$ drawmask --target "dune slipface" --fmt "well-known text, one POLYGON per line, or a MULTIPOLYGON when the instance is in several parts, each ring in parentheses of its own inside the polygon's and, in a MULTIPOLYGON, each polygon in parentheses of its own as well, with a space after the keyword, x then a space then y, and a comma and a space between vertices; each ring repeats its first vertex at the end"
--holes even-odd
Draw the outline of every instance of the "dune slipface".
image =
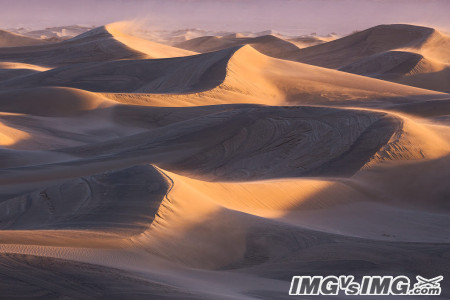
MULTIPOLYGON (((450 278, 450 185, 450 132, 449 127, 450 95, 441 92, 447 85, 431 90, 419 78, 446 75, 444 50, 437 51, 444 36, 432 29, 405 25, 379 26, 344 38, 303 49, 271 35, 248 39, 241 36, 203 37, 181 43, 177 48, 150 42, 122 32, 118 24, 99 27, 66 41, 39 45, 14 44, 0 50, 0 299, 289 299, 290 279, 297 275, 396 275, 433 277, 439 275, 450 278), (380 80, 395 73, 394 81, 418 87, 380 80)), ((448 286, 443 285, 441 299, 450 298, 448 286)))
POLYGON ((283 57, 292 60, 329 68, 338 69, 346 72, 378 78, 417 87, 446 92, 450 90, 449 80, 450 68, 450 56, 448 50, 450 46, 450 37, 444 33, 432 28, 400 24, 381 25, 335 40, 300 50, 283 57))

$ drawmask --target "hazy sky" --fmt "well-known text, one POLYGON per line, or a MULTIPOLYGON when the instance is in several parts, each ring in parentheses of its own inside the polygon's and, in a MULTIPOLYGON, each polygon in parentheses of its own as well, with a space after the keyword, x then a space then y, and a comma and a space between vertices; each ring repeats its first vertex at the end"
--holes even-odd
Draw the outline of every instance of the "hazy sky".
POLYGON ((270 29, 293 34, 299 34, 315 32, 322 34, 333 32, 344 34, 356 30, 364 29, 378 24, 395 23, 411 23, 437 27, 445 31, 450 32, 450 0, 0 0, 0 28, 23 27, 41 28, 51 26, 76 24, 93 25, 100 25, 116 21, 133 19, 144 20, 156 27, 174 29, 192 27, 217 30, 236 31, 256 31, 270 29))

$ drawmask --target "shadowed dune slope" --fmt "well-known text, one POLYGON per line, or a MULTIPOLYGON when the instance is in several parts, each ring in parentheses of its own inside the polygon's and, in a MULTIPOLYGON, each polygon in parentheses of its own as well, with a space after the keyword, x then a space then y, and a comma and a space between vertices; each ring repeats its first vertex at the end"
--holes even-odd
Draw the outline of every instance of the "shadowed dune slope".
POLYGON ((394 25, 381 25, 367 29, 333 41, 303 49, 292 59, 306 63, 331 68, 338 68, 356 61, 364 57, 391 50, 403 48, 418 48, 424 44, 431 36, 435 34, 435 29, 410 25, 396 24, 394 25))
POLYGON ((20 77, 36 73, 47 70, 49 69, 40 66, 22 63, 2 62, 0 62, 0 81, 4 80, 8 80, 16 77, 20 77))
MULTIPOLYGON (((107 96, 120 102, 127 102, 130 97, 142 105, 148 100, 150 105, 177 106, 228 103, 247 103, 284 104, 288 103, 317 104, 353 100, 370 102, 371 99, 393 99, 407 96, 444 97, 444 94, 387 82, 342 72, 299 63, 275 59, 262 54, 247 45, 193 56, 158 60, 131 60, 112 62, 90 63, 66 66, 18 79, 14 79, 0 83, 0 87, 9 88, 16 88, 43 86, 65 86, 85 89, 96 92, 117 93, 107 96), (123 95, 119 93, 140 93, 135 95, 123 95), (154 95, 153 99, 151 94, 171 94, 169 95, 154 95)), ((376 101, 371 104, 376 105, 376 101)))
POLYGON ((422 55, 414 53, 402 51, 388 51, 365 58, 345 66, 338 69, 342 71, 367 76, 378 76, 391 73, 402 75, 414 72, 415 68, 420 69, 418 68, 425 69, 422 71, 428 72, 433 71, 435 67, 425 60, 425 59, 422 55))
MULTIPOLYGON (((205 182, 184 177, 168 172, 164 172, 173 181, 173 187, 161 206, 156 218, 148 230, 132 239, 139 247, 145 247, 152 253, 191 266, 205 268, 218 268, 226 266, 234 268, 238 265, 260 265, 270 275, 270 261, 275 262, 284 257, 287 261, 295 261, 300 258, 294 253, 305 246, 282 234, 261 240, 252 236, 252 232, 261 239, 264 228, 276 231, 282 228, 291 232, 302 232, 306 234, 305 229, 322 231, 323 237, 338 234, 347 242, 352 243, 348 236, 377 240, 372 246, 377 249, 388 241, 439 241, 448 244, 448 230, 439 227, 449 221, 448 214, 440 214, 449 209, 445 201, 445 179, 438 175, 432 180, 425 180, 423 186, 404 189, 412 182, 397 174, 398 168, 382 170, 388 172, 381 175, 380 170, 365 172, 363 176, 347 181, 337 181, 333 179, 288 179, 269 181, 237 182, 205 182), (410 197, 424 188, 435 186, 436 183, 444 189, 439 193, 435 193, 426 200, 420 195, 410 197), (436 229, 432 234, 427 233, 430 226, 436 229), (354 226, 353 220, 358 220, 358 226, 354 226), (213 232, 222 232, 219 238, 213 232), (180 246, 185 250, 182 254, 179 250, 180 246), (377 182, 373 187, 371 181, 377 182), (255 215, 264 219, 254 218, 255 215), (290 250, 293 256, 289 258, 290 250), (274 224, 270 220, 277 220, 274 224)), ((419 175, 422 169, 430 170, 437 164, 449 164, 448 158, 427 165, 413 164, 408 167, 409 171, 419 175)), ((304 242, 309 246, 316 244, 310 240, 312 244, 304 242)), ((354 246, 364 241, 355 241, 354 246)), ((311 232, 311 236, 322 236, 311 232)))
POLYGON ((42 88, 23 90, 13 90, 5 91, 0 93, 0 104, 2 112, 28 114, 39 116, 52 116, 57 117, 75 116, 87 111, 95 109, 102 106, 105 107, 111 104, 105 99, 89 92, 80 90, 61 88, 42 88))
POLYGON ((0 47, 15 47, 30 46, 34 45, 47 44, 48 42, 43 40, 27 37, 14 33, 3 30, 0 30, 0 47))
MULTIPOLYGON (((129 164, 156 163, 167 169, 191 176, 213 180, 243 180, 299 176, 349 176, 363 168, 372 167, 382 162, 438 158, 447 154, 449 147, 446 138, 437 133, 440 129, 424 125, 408 118, 386 113, 340 109, 305 107, 281 107, 237 106, 207 107, 200 109, 174 108, 170 109, 137 107, 116 105, 109 101, 90 99, 91 94, 75 92, 70 100, 65 89, 44 89, 44 95, 51 93, 56 98, 59 92, 65 100, 64 109, 48 111, 37 106, 23 111, 41 122, 28 125, 35 130, 39 128, 48 135, 49 126, 54 126, 54 116, 66 116, 66 125, 51 129, 54 136, 67 139, 66 144, 55 148, 50 144, 40 150, 54 150, 55 156, 55 165, 49 168, 25 167, 28 163, 12 165, 15 160, 8 160, 14 153, 4 152, 4 159, 10 168, 19 167, 23 168, 5 170, 1 177, 6 182, 37 180, 71 175, 66 171, 77 165, 72 175, 103 171, 107 168, 129 164), (70 129, 76 130, 80 133, 70 140, 70 129), (61 156, 74 160, 61 163, 61 156), (74 112, 65 112, 70 102, 74 112), (74 127, 75 117, 83 123, 74 127), (221 131, 221 135, 212 135, 217 130, 221 131), (73 140, 78 141, 82 145, 74 145, 73 140), (95 121, 101 117, 103 122, 95 121)), ((8 118, 3 117, 9 126, 28 119, 12 115, 8 118)), ((22 101, 12 108, 5 107, 6 112, 17 112, 27 101, 22 101)), ((40 90, 30 90, 28 97, 37 94, 40 90)), ((41 164, 48 164, 49 160, 44 157, 41 164)), ((34 163, 39 165, 39 155, 34 163)), ((22 125, 22 131, 28 127, 22 125)), ((27 94, 20 94, 23 99, 27 94)))
POLYGON ((245 45, 250 45, 258 51, 266 55, 278 58, 282 58, 291 53, 300 50, 297 46, 288 41, 282 39, 272 35, 267 35, 256 37, 244 37, 234 34, 235 35, 219 36, 209 36, 201 37, 189 40, 175 45, 175 47, 203 53, 221 50, 227 48, 245 45))
MULTIPOLYGON (((448 251, 448 215, 446 175, 450 148, 443 131, 415 120, 388 113, 319 107, 279 107, 248 105, 231 105, 185 108, 136 107, 117 104, 107 109, 114 110, 109 116, 115 123, 113 130, 129 126, 141 128, 141 132, 75 147, 66 146, 53 151, 45 151, 53 160, 35 157, 26 165, 11 166, 0 171, 0 207, 2 223, 0 234, 3 274, 7 274, 10 294, 83 296, 97 291, 101 295, 161 295, 169 299, 189 298, 248 299, 250 293, 257 295, 271 293, 275 296, 289 289, 289 280, 301 267, 313 274, 350 272, 360 277, 370 271, 382 273, 400 269, 405 275, 428 274, 430 265, 441 274, 448 272, 448 260, 439 254, 448 251), (37 267, 42 262, 49 274, 58 273, 50 285, 37 279, 43 267, 37 267), (108 292, 103 285, 111 276, 118 282, 108 292), (416 262, 411 269, 403 269, 408 263, 403 257, 414 258, 416 262), (89 287, 82 288, 78 281, 90 280, 89 287), (65 280, 77 274, 68 288, 65 280), (397 164, 403 159, 410 160, 410 164, 397 164), (163 166, 167 171, 148 164, 163 166)), ((79 110, 99 118, 98 104, 78 104, 79 110)), ((41 120, 41 127, 51 126, 53 117, 41 120)), ((30 116, 43 114, 34 109, 23 111, 30 116)), ((77 92, 80 97, 94 97, 93 93, 77 92)), ((61 112, 68 123, 72 114, 61 112)), ((76 97, 71 102, 80 103, 76 97)))
POLYGON ((1 202, 2 220, 1 229, 13 229, 17 230, 34 229, 47 230, 68 229, 72 230, 81 229, 87 229, 106 230, 111 233, 122 234, 132 234, 142 232, 151 222, 158 209, 162 199, 167 192, 168 184, 163 176, 151 166, 139 166, 125 169, 120 171, 71 179, 9 199, 1 202), (122 197, 127 197, 127 201, 123 202, 122 197))
POLYGON ((401 51, 390 51, 368 57, 341 68, 338 70, 386 80, 427 89, 445 92, 450 91, 450 64, 427 58, 420 54, 416 53, 401 51))
POLYGON ((123 59, 132 59, 155 58, 181 56, 194 54, 192 52, 186 51, 168 46, 155 43, 130 36, 120 32, 116 26, 113 24, 96 28, 71 39, 62 42, 45 45, 40 45, 28 47, 20 47, 4 48, 0 49, 0 61, 20 62, 40 65, 50 67, 54 67, 69 64, 96 61, 107 61, 123 59))
MULTIPOLYGON (((3 127, 2 144, 9 149, 19 149, 23 151, 1 149, 5 158, 2 162, 3 166, 7 167, 19 162, 21 155, 25 164, 31 160, 40 158, 46 161, 55 155, 50 153, 39 153, 43 149, 51 149, 70 146, 76 146, 128 135, 143 130, 133 126, 118 126, 114 120, 114 108, 116 103, 104 97, 87 91, 68 88, 52 87, 40 87, 31 89, 10 90, 0 92, 0 121, 3 127), (38 150, 35 152, 26 152, 29 150, 38 150)), ((57 154, 55 159, 59 159, 57 154)))
POLYGON ((61 67, 25 78, 5 82, 5 86, 12 87, 55 86, 63 86, 79 88, 96 92, 161 93, 181 93, 196 92, 211 89, 222 83, 225 77, 228 60, 237 49, 227 49, 217 53, 213 53, 168 59, 154 59, 126 60, 106 62, 85 63, 61 67))
POLYGON ((450 37, 432 28, 404 25, 384 25, 371 28, 334 41, 304 49, 294 56, 287 58, 293 60, 324 67, 338 69, 343 71, 382 79, 422 88, 446 92, 450 90, 449 78, 450 70, 450 37))
MULTIPOLYGON (((231 300, 287 299, 292 275, 354 275, 357 280, 368 274, 418 276, 450 276, 450 185, 450 128, 445 121, 450 115, 450 98, 447 94, 297 62, 269 57, 248 44, 195 55, 141 41, 122 33, 117 25, 98 28, 60 44, 0 49, 2 70, 27 69, 30 73, 0 80, 0 298, 88 299, 208 299, 231 300), (171 58, 153 59, 166 53, 171 58)), ((403 26, 380 26, 344 39, 345 45, 330 57, 329 63, 347 55, 360 55, 350 64, 362 74, 377 77, 396 72, 410 78, 416 74, 435 74, 445 58, 393 47, 413 47, 431 42, 429 29, 403 26), (344 50, 354 41, 356 49, 344 50), (358 65, 357 59, 368 60, 358 65)), ((442 284, 441 300, 450 298, 450 289, 442 284)))
MULTIPOLYGON (((137 181, 144 180, 142 193, 152 192, 148 189, 151 176, 143 169, 124 171, 115 175, 107 170, 120 169, 125 165, 156 163, 168 169, 191 176, 213 180, 251 180, 269 178, 313 176, 349 176, 362 169, 387 161, 446 158, 450 149, 448 141, 438 135, 437 130, 411 120, 379 113, 341 109, 320 108, 272 107, 205 107, 200 109, 176 108, 168 109, 119 106, 115 106, 114 118, 122 126, 131 121, 133 126, 147 127, 153 130, 78 147, 62 148, 55 152, 69 155, 66 162, 46 163, 45 167, 34 166, 11 168, 0 173, 4 203, 7 213, 3 218, 11 221, 4 224, 9 228, 25 229, 37 222, 41 226, 56 226, 72 228, 83 225, 90 220, 90 228, 104 228, 103 219, 82 213, 100 205, 105 209, 110 206, 110 229, 121 222, 113 211, 120 209, 124 218, 124 207, 111 201, 114 194, 126 192, 125 178, 130 179, 136 174, 140 177, 133 180, 133 194, 138 192, 137 181), (135 119, 124 118, 124 113, 130 114, 133 110, 147 122, 137 125, 135 119), (20 185, 15 187, 15 183, 35 181, 37 186, 20 185), (66 214, 77 216, 75 220, 64 220, 66 214), (105 187, 120 185, 120 189, 114 191, 105 187), (73 212, 64 212, 71 209, 65 201, 74 205, 73 212), (221 136, 212 136, 220 127, 221 136), (62 196, 77 195, 74 200, 62 196), (89 177, 91 174, 105 174, 100 176, 89 177), (31 204, 23 206, 31 200, 31 204)), ((256 203, 255 214, 278 214, 293 205, 299 196, 312 195, 331 185, 325 181, 312 184, 313 191, 306 193, 305 189, 312 183, 308 180, 293 183, 292 192, 302 183, 306 186, 298 196, 288 196, 294 203, 266 202, 260 197, 261 204, 256 203)), ((357 195, 371 181, 381 180, 382 185, 391 184, 380 179, 370 179, 349 185, 357 195)), ((208 193, 209 187, 216 190, 221 186, 185 178, 181 180, 206 185, 202 188, 195 188, 196 193, 208 193)), ((236 211, 238 203, 216 196, 210 199, 236 211)), ((84 103, 82 110, 98 115, 93 108, 87 109, 84 103)), ((242 209, 248 213, 252 205, 249 201, 242 209)), ((251 185, 262 191, 265 184, 251 185)), ((381 197, 381 202, 389 201, 395 204, 392 199, 381 197)), ((372 191, 362 193, 370 200, 372 191)), ((241 189, 237 186, 229 189, 230 193, 241 189)), ((137 194, 136 200, 150 197, 137 194)), ((342 199, 352 199, 346 191, 342 199)), ((176 174, 168 174, 176 183, 176 174)), ((36 115, 36 111, 28 110, 27 114, 36 115)), ((393 187, 397 194, 402 188, 393 187)), ((127 193, 130 202, 133 196, 127 193)), ((330 197, 328 201, 339 201, 330 197)), ((131 216, 126 223, 133 222, 131 216)), ((377 178, 377 171, 371 177, 377 178)), ((272 189, 269 182, 266 189, 272 189)), ((73 103, 80 102, 74 97, 73 103)), ((307 205, 325 205, 311 203, 307 205)))
POLYGON ((131 299, 141 299, 156 298, 165 300, 176 299, 185 299, 189 300, 200 299, 205 299, 202 295, 190 292, 185 289, 178 289, 167 283, 163 284, 158 282, 149 280, 132 272, 127 272, 113 268, 61 259, 46 258, 33 255, 2 254, 0 260, 0 272, 2 295, 5 299, 14 299, 19 294, 22 298, 33 299, 39 298, 50 299, 60 299, 64 298, 75 299, 119 299, 125 297, 131 299))

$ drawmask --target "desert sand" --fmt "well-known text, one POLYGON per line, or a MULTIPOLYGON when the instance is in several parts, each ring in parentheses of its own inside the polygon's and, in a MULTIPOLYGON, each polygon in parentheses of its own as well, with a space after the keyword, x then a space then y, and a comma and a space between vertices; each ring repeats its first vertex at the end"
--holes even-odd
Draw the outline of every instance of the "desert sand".
POLYGON ((282 58, 291 53, 299 50, 298 46, 288 41, 273 35, 266 35, 255 37, 247 37, 238 33, 222 36, 206 36, 193 39, 181 43, 175 44, 175 47, 202 53, 215 51, 238 46, 249 45, 260 53, 277 58, 282 58))
MULTIPOLYGON (((109 24, 64 41, 38 45, 10 44, 0 49, 0 291, 2 299, 292 299, 287 295, 292 275, 365 275, 450 276, 450 185, 450 100, 448 80, 448 37, 433 29, 406 25, 380 26, 304 49, 277 37, 207 36, 183 42, 178 48, 139 38, 123 31, 121 24, 109 24)), ((449 299, 450 291, 444 284, 442 295, 434 299, 449 299)))
POLYGON ((288 58, 297 61, 320 66, 337 69, 348 72, 388 80, 417 87, 441 91, 450 91, 450 55, 447 49, 450 44, 450 37, 436 29, 427 27, 401 24, 394 24, 390 25, 382 25, 349 35, 343 38, 307 48, 293 54, 288 58))
POLYGON ((16 47, 27 46, 43 44, 47 43, 45 40, 28 37, 15 33, 4 30, 0 30, 0 47, 16 47))

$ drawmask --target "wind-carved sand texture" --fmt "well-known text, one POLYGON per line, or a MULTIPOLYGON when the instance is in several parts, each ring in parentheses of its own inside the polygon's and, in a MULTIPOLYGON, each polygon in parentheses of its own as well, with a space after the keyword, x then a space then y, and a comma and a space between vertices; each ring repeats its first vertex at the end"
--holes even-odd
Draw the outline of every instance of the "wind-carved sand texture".
MULTIPOLYGON (((97 28, 66 41, 25 46, 21 41, 0 49, 0 298, 85 299, 288 299, 290 280, 293 275, 367 275, 450 276, 450 204, 450 95, 441 92, 448 86, 438 84, 434 91, 429 83, 446 74, 447 37, 432 29, 406 25, 378 26, 344 38, 303 49, 275 37, 246 38, 238 36, 205 39, 211 48, 203 48, 200 40, 182 42, 186 50, 150 42, 122 32, 118 23, 97 28), (394 82, 379 80, 395 73, 394 82)), ((444 284, 441 299, 450 298, 450 292, 444 284)))

